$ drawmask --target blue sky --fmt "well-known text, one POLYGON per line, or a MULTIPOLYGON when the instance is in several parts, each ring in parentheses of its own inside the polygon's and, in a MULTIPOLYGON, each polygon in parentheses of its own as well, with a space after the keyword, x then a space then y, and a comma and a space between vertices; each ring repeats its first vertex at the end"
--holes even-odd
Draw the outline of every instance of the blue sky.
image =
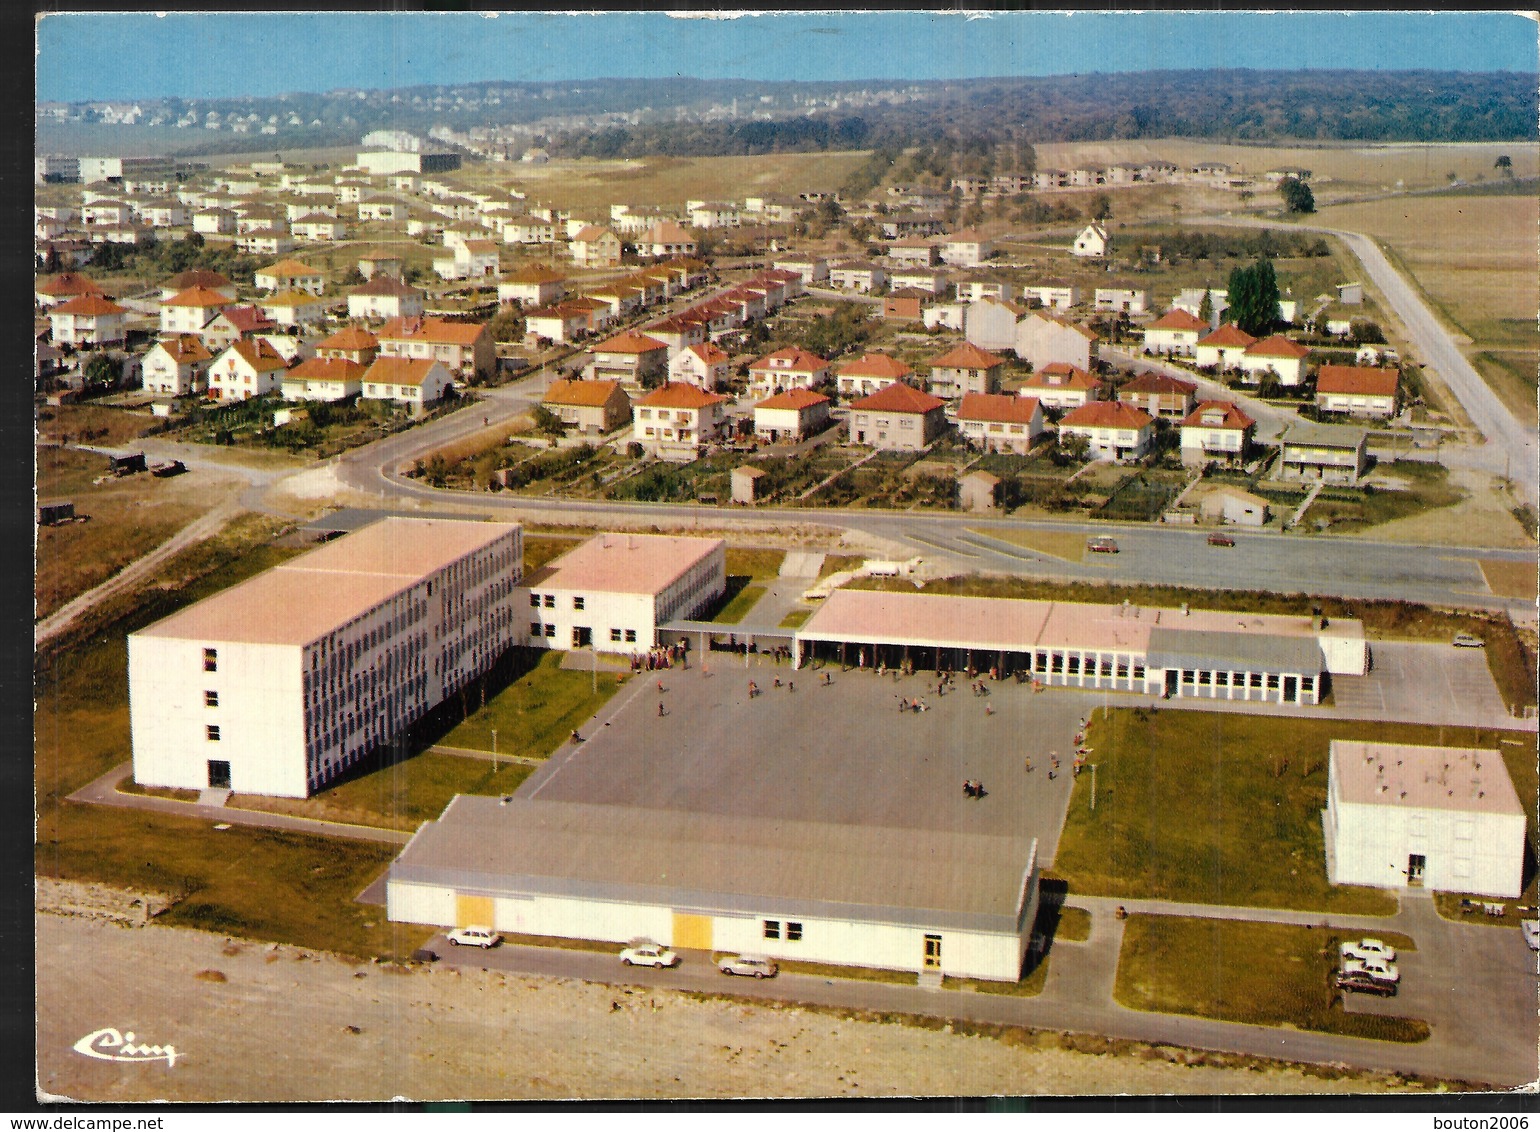
POLYGON ((1277 69, 1401 69, 1538 71, 1536 22, 1522 16, 1497 13, 1011 13, 971 19, 948 13, 812 13, 691 20, 648 12, 584 15, 396 13, 164 14, 125 13, 63 14, 38 23, 38 100, 230 96, 487 80, 564 80, 607 77, 669 77, 784 79, 929 79, 1218 67, 1277 69))

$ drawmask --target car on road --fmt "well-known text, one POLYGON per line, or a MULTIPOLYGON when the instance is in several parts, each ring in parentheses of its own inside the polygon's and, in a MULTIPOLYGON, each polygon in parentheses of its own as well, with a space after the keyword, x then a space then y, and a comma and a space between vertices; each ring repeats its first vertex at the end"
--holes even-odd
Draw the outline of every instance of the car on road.
POLYGON ((1540 920, 1526 920, 1521 922, 1521 927, 1526 944, 1533 950, 1540 951, 1540 920))
POLYGON ((448 942, 453 946, 475 946, 488 950, 501 942, 502 936, 490 927, 480 926, 469 926, 454 929, 447 933, 448 942))
POLYGON ((1398 983, 1400 978, 1398 966, 1393 961, 1372 957, 1363 959, 1344 959, 1341 965, 1341 973, 1345 975, 1352 974, 1361 974, 1367 977, 1393 984, 1398 983))
POLYGON ((1396 957, 1395 949, 1376 938, 1364 938, 1357 941, 1350 941, 1342 943, 1339 950, 1342 960, 1377 958, 1393 962, 1396 957))
POLYGON ((764 957, 751 955, 740 955, 726 957, 718 961, 717 965, 720 972, 727 975, 752 976, 758 979, 776 976, 778 968, 775 962, 764 957))
POLYGON ((1455 647, 1479 648, 1484 647, 1485 643, 1482 638, 1471 634, 1462 632, 1454 635, 1451 643, 1455 647))
POLYGON ((1214 532, 1207 535, 1207 541, 1210 546, 1233 547, 1236 545, 1234 537, 1224 533, 1214 532))
POLYGON ((1338 971, 1334 977, 1334 985, 1340 990, 1386 996, 1394 996, 1397 992, 1397 984, 1381 980, 1360 972, 1338 971))
POLYGON ((678 955, 662 945, 648 941, 640 941, 620 951, 620 959, 623 964, 629 966, 648 966, 657 969, 674 967, 680 963, 678 955))
POLYGON ((1086 544, 1087 550, 1093 553, 1105 553, 1116 554, 1120 552, 1118 544, 1113 538, 1102 536, 1089 538, 1086 544))

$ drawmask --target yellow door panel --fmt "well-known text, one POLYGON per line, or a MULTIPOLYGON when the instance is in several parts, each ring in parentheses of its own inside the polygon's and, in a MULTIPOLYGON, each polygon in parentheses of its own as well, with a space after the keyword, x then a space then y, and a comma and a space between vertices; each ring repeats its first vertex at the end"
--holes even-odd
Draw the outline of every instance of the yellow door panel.
POLYGON ((711 950, 713 946, 713 922, 712 917, 675 912, 673 916, 672 947, 678 949, 711 950))
POLYGON ((494 927, 494 901, 493 897, 456 894, 456 927, 476 926, 494 927))

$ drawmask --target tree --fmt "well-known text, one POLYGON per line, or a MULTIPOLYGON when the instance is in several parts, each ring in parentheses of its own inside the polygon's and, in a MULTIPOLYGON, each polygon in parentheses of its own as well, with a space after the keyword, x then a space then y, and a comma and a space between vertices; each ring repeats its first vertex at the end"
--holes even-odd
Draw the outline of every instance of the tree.
POLYGON ((1493 167, 1502 171, 1503 176, 1508 177, 1513 177, 1512 165, 1512 161, 1509 155, 1504 154, 1497 157, 1493 167))
POLYGON ((1204 293, 1199 306, 1197 317, 1204 322, 1212 325, 1213 311, 1212 288, 1205 287, 1204 293))
POLYGON ((1092 198, 1090 204, 1090 215, 1093 220, 1102 221, 1109 219, 1112 215, 1112 206, 1110 196, 1105 193, 1099 193, 1092 198))
POLYGON ((115 355, 103 351, 90 356, 82 370, 85 387, 93 391, 105 391, 114 388, 121 379, 122 367, 121 360, 115 355))
POLYGON ((559 416, 542 405, 536 405, 531 411, 531 419, 535 430, 548 436, 559 437, 565 433, 565 425, 559 416))
POLYGON ((1304 214, 1315 212, 1315 206, 1313 193, 1307 184, 1295 177, 1286 177, 1279 183, 1279 191, 1284 200, 1287 211, 1291 213, 1304 214))
POLYGON ((503 309, 490 320, 489 325, 494 341, 501 342, 516 342, 524 338, 525 320, 519 313, 509 309, 503 309))
POLYGON ((1228 283, 1228 303, 1230 320, 1241 329, 1254 336, 1263 336, 1271 332, 1279 317, 1279 292, 1275 273, 1270 259, 1262 258, 1248 268, 1238 267, 1232 270, 1228 283))

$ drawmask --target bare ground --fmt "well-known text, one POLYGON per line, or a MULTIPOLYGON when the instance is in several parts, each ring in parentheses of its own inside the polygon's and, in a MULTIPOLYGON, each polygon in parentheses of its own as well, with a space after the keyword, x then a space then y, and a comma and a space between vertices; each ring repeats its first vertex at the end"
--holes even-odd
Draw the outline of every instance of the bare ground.
POLYGON ((1449 482, 1469 492, 1468 498, 1450 507, 1439 508, 1378 525, 1355 535, 1362 538, 1429 545, 1474 546, 1501 548, 1532 548, 1535 543, 1511 512, 1512 501, 1506 494, 1495 489, 1491 476, 1469 468, 1449 466, 1449 482))
POLYGON ((431 1099, 673 1098, 1334 1092, 1383 1091, 1399 1083, 1372 1077, 1322 1078, 1291 1069, 1252 1069, 1180 1064, 1181 1051, 1151 1050, 1144 1056, 1095 1055, 903 1025, 850 1020, 837 1015, 474 970, 388 967, 164 926, 126 927, 96 919, 36 914, 39 1095, 86 1101, 263 1101, 431 1099), (137 1042, 175 1046, 176 1063, 120 1064, 90 1059, 71 1049, 82 1036, 108 1026, 135 1032, 137 1042))

